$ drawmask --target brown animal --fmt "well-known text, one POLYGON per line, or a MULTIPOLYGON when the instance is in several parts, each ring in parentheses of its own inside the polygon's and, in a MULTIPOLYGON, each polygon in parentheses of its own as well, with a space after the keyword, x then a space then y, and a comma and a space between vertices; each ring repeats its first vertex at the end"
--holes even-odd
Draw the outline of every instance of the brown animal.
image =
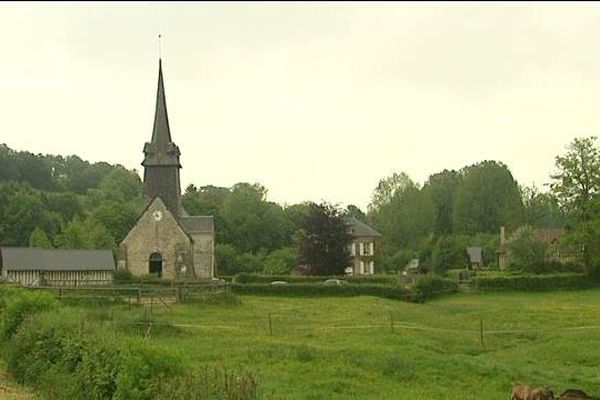
POLYGON ((594 399, 594 398, 583 391, 578 389, 570 389, 562 393, 559 399, 560 400, 590 400, 594 399))
POLYGON ((532 389, 526 385, 520 383, 516 383, 513 389, 511 396, 511 400, 554 400, 554 393, 550 389, 545 387, 541 388, 532 389))
POLYGON ((527 400, 530 392, 531 390, 528 386, 520 383, 518 383, 514 385, 511 396, 510 400, 527 400))

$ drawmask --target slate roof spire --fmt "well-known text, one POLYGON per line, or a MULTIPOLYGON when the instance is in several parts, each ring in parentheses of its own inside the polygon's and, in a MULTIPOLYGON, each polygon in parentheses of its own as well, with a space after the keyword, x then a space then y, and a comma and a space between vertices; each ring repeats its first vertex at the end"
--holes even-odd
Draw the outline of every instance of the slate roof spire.
POLYGON ((180 196, 181 196, 179 170, 181 166, 179 158, 180 154, 179 148, 172 140, 169 127, 162 69, 162 61, 159 57, 159 73, 154 122, 151 141, 144 144, 144 159, 142 163, 144 167, 144 198, 147 206, 156 197, 160 197, 165 205, 177 220, 180 216, 181 211, 180 196))
POLYGON ((152 143, 167 144, 172 142, 170 132, 164 86, 162 68, 162 60, 159 58, 159 72, 157 94, 155 113, 152 137, 152 143))

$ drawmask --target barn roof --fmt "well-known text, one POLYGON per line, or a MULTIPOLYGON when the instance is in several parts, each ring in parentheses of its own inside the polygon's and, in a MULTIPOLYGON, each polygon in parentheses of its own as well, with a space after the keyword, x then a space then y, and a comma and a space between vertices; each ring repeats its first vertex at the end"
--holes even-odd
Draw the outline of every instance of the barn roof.
POLYGON ((381 234, 361 221, 354 217, 349 217, 347 221, 350 226, 350 234, 355 237, 380 237, 381 234))
POLYGON ((182 216, 180 219, 181 225, 186 233, 190 235, 198 233, 210 233, 214 232, 214 220, 212 216, 182 216))
POLYGON ((111 250, 92 250, 70 249, 48 249, 16 247, 0 247, 0 256, 2 269, 16 271, 36 270, 59 271, 67 271, 86 270, 90 271, 107 270, 114 270, 115 267, 113 255, 111 250))

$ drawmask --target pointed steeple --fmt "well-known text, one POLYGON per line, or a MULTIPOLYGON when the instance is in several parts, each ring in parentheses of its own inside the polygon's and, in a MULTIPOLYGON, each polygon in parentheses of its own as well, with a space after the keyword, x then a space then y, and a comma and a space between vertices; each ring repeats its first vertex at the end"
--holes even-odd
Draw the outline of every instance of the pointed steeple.
POLYGON ((165 94, 162 69, 162 60, 159 58, 159 72, 157 94, 155 113, 152 137, 152 143, 163 144, 167 144, 171 142, 171 138, 167 111, 165 94))
POLYGON ((181 167, 179 159, 180 153, 178 146, 172 142, 168 119, 162 69, 162 60, 159 59, 159 72, 156 104, 154 121, 151 141, 146 143, 144 147, 144 159, 142 163, 144 167, 144 198, 147 205, 156 197, 160 197, 173 216, 178 219, 180 215, 180 198, 181 194, 179 172, 181 167))

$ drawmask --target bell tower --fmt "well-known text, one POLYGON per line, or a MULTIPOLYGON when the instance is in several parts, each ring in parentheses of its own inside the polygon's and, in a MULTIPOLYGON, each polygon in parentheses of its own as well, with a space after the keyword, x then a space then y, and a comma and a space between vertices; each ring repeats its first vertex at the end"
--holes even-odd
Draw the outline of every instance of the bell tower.
POLYGON ((144 168, 144 202, 146 206, 156 197, 160 197, 166 207, 178 221, 181 215, 181 206, 180 171, 181 165, 179 159, 180 151, 177 145, 172 142, 168 119, 162 71, 162 62, 159 58, 159 70, 157 96, 153 129, 151 141, 146 143, 143 151, 145 156, 142 164, 144 168))

